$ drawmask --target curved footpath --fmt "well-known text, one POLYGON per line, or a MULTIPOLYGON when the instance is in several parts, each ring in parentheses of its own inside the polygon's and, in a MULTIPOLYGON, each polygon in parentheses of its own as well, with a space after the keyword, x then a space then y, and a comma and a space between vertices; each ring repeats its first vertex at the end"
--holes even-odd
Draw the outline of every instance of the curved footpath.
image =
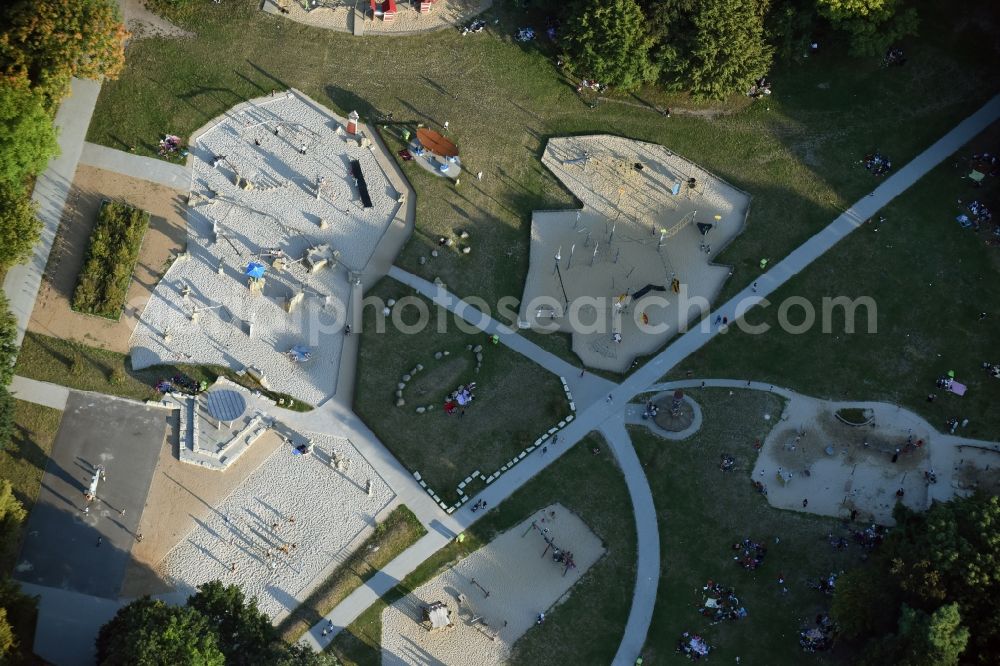
MULTIPOLYGON (((654 608, 660 568, 659 540, 652 494, 624 426, 623 409, 634 396, 651 388, 692 383, 659 384, 660 378, 689 355, 702 347, 723 329, 708 325, 717 314, 736 320, 836 244, 885 205, 1000 117, 1000 96, 997 96, 893 175, 757 279, 758 293, 747 287, 706 317, 702 323, 679 337, 619 385, 586 373, 546 351, 437 286, 393 266, 390 275, 491 334, 496 333, 504 344, 566 379, 578 403, 577 418, 562 431, 559 445, 546 456, 530 456, 475 497, 496 506, 590 432, 599 429, 607 438, 623 470, 632 501, 638 532, 636 585, 631 612, 613 664, 631 666, 644 645, 654 608)), ((410 475, 348 407, 333 399, 309 414, 286 417, 290 425, 333 432, 344 432, 377 469, 429 529, 428 535, 409 548, 339 605, 307 633, 303 640, 316 650, 326 645, 332 636, 320 635, 329 618, 338 630, 346 626, 380 596, 442 546, 481 517, 465 506, 449 516, 432 504, 410 475)), ((17 295, 10 292, 21 290, 10 281, 19 269, 13 269, 4 283, 23 332, 37 293, 37 286, 17 295)), ((40 277, 60 218, 42 211, 45 232, 28 270, 40 277)), ((59 142, 73 140, 72 163, 80 156, 86 126, 66 125, 59 142)), ((59 191, 47 202, 60 213, 73 173, 59 164, 59 191)), ((65 618, 80 620, 75 607, 63 609, 65 618)), ((43 183, 53 180, 46 171, 36 187, 36 199, 43 183)))

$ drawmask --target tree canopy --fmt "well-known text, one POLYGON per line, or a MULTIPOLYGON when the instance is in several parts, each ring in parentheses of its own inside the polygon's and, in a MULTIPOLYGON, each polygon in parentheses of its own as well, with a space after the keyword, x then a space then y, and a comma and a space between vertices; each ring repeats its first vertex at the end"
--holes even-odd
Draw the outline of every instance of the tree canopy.
POLYGON ((5 269, 21 262, 31 256, 34 243, 38 240, 41 224, 36 215, 36 207, 23 186, 15 186, 0 182, 0 269, 5 269))
POLYGON ((6 4, 2 17, 7 28, 0 37, 0 63, 7 78, 23 78, 53 101, 65 95, 72 77, 96 79, 101 77, 116 78, 124 65, 124 43, 127 35, 115 0, 16 0, 6 4))
POLYGON ((0 81, 0 184, 23 189, 25 179, 42 171, 51 157, 57 153, 56 134, 51 119, 44 106, 41 95, 27 87, 23 82, 0 81))
POLYGON ((903 37, 916 33, 918 22, 916 8, 904 7, 904 0, 816 0, 820 15, 828 19, 835 28, 847 34, 852 54, 860 56, 881 54, 891 45, 903 37))
POLYGON ((644 83, 656 79, 656 68, 650 59, 649 54, 655 40, 647 31, 644 13, 635 0, 586 0, 577 12, 570 17, 566 30, 567 52, 567 64, 577 74, 628 91, 636 89, 644 83))
POLYGON ((97 640, 99 665, 190 664, 240 666, 336 666, 338 661, 331 655, 313 652, 310 648, 288 645, 278 638, 269 618, 259 610, 255 599, 247 600, 240 588, 215 580, 199 586, 197 593, 189 597, 185 606, 171 607, 147 597, 136 601, 121 609, 111 621, 102 627, 97 640))
POLYGON ((169 606, 163 602, 144 597, 121 608, 112 620, 102 627, 96 640, 98 665, 107 666, 150 666, 164 664, 174 664, 180 666, 224 666, 225 658, 218 646, 217 636, 208 619, 196 610, 185 606, 169 606))
POLYGON ((896 511, 897 526, 868 563, 847 573, 838 585, 831 612, 846 635, 869 639, 868 662, 873 663, 875 654, 899 663, 927 664, 970 663, 990 663, 1000 649, 1000 607, 995 602, 1000 586, 1000 497, 979 495, 935 505, 927 512, 919 515, 898 504, 896 511))
POLYGON ((678 10, 676 24, 688 26, 682 30, 666 31, 673 35, 658 53, 664 82, 672 87, 688 89, 695 97, 718 99, 734 93, 745 93, 754 81, 768 73, 775 50, 765 41, 764 20, 769 0, 704 0, 692 5, 688 14, 678 10))
POLYGON ((247 600, 239 587, 232 585, 227 586, 216 580, 200 585, 197 593, 189 598, 186 604, 206 617, 214 629, 220 648, 226 657, 226 663, 230 665, 260 663, 260 656, 266 654, 276 639, 276 634, 269 618, 258 609, 256 599, 247 600))

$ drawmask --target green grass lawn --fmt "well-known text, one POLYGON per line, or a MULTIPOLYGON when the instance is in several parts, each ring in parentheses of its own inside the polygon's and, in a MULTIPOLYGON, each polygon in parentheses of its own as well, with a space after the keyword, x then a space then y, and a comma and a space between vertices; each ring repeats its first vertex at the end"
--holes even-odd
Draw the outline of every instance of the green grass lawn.
POLYGON ((407 162, 402 167, 417 191, 417 232, 397 263, 427 278, 437 275, 463 295, 477 294, 493 304, 501 295, 521 295, 527 264, 528 232, 531 210, 575 205, 572 197, 539 163, 547 137, 606 131, 663 144, 753 195, 747 231, 720 258, 736 267, 736 282, 747 284, 761 257, 781 258, 874 185, 857 160, 876 146, 902 165, 989 97, 998 57, 988 45, 996 18, 985 5, 968 0, 942 5, 920 1, 925 29, 920 37, 903 44, 910 59, 904 68, 882 69, 878 58, 848 59, 834 40, 827 41, 821 54, 794 65, 777 64, 773 70, 774 96, 751 105, 743 97, 709 108, 653 89, 609 98, 592 110, 554 63, 554 48, 545 40, 519 45, 510 36, 522 25, 544 26, 544 17, 504 4, 488 15, 502 20, 482 35, 463 38, 456 29, 403 38, 362 37, 312 28, 259 12, 257 0, 190 4, 176 20, 198 34, 190 40, 145 39, 131 43, 121 79, 104 84, 87 140, 152 156, 163 132, 186 135, 242 100, 292 86, 345 113, 355 108, 365 117, 391 111, 395 120, 439 126, 447 120, 469 172, 484 171, 484 180, 464 179, 459 188, 407 162), (474 252, 468 256, 450 252, 422 267, 417 260, 429 254, 439 236, 469 229, 474 252), (650 108, 653 103, 674 107, 669 119, 650 108))
POLYGON ((308 598, 278 624, 277 629, 283 640, 290 643, 295 641, 312 626, 318 622, 340 602, 402 552, 426 534, 426 530, 412 512, 404 505, 399 505, 384 520, 376 526, 374 532, 333 573, 310 594, 308 598))
POLYGON ((829 609, 830 597, 807 587, 806 581, 846 569, 858 562, 861 551, 855 546, 836 552, 824 539, 830 531, 840 533, 839 521, 771 508, 749 483, 756 453, 752 447, 754 438, 766 436, 772 422, 763 420, 763 413, 780 414, 783 400, 769 393, 707 389, 689 392, 704 410, 704 426, 693 438, 680 442, 664 441, 640 426, 629 429, 653 493, 660 526, 662 569, 656 606, 643 654, 646 664, 684 663, 687 659, 674 650, 683 631, 701 634, 713 648, 709 663, 734 663, 737 656, 746 664, 754 664, 851 663, 850 646, 838 645, 832 653, 805 655, 798 646, 798 630, 829 609), (734 588, 749 617, 712 625, 696 609, 703 600, 701 588, 709 579, 734 588), (768 551, 761 568, 749 573, 733 561, 731 545, 747 536, 766 545, 768 551), (722 453, 735 456, 735 468, 725 473, 718 468, 722 453), (786 580, 787 594, 776 581, 782 574, 786 580))
POLYGON ((631 604, 635 575, 635 531, 628 492, 623 477, 601 438, 592 433, 563 456, 560 460, 533 479, 467 531, 464 543, 454 542, 427 560, 388 594, 361 615, 333 641, 331 649, 346 666, 376 666, 381 663, 381 614, 387 603, 392 603, 540 509, 557 501, 580 516, 604 542, 606 553, 575 585, 569 597, 546 614, 546 623, 533 628, 515 643, 511 663, 532 666, 540 664, 609 664, 618 647, 631 604), (600 447, 603 451, 595 456, 590 449, 600 447))
POLYGON ((96 392, 139 400, 157 399, 158 395, 153 387, 160 378, 168 379, 178 374, 185 374, 197 381, 205 381, 210 385, 221 375, 252 390, 259 390, 274 401, 283 400, 285 405, 296 411, 309 411, 312 407, 287 395, 263 389, 248 375, 240 376, 228 368, 180 364, 154 366, 138 371, 132 369, 127 355, 49 336, 27 332, 19 352, 14 372, 19 375, 76 389, 96 392))
MULTIPOLYGON (((15 399, 14 433, 9 444, 0 451, 0 478, 10 480, 15 495, 27 512, 31 511, 39 493, 41 481, 62 417, 61 411, 15 399)), ((5 539, 0 556, 0 570, 8 573, 12 572, 20 547, 26 521, 21 526, 21 530, 14 539, 5 539)))
MULTIPOLYGON (((421 332, 409 335, 387 322, 383 333, 376 332, 374 308, 365 308, 354 409, 405 466, 419 474, 449 504, 458 498, 456 485, 477 469, 488 476, 528 446, 541 434, 571 412, 558 378, 505 346, 491 344, 485 333, 467 334, 457 328, 454 317, 442 309, 432 309, 429 300, 415 296, 431 311, 430 324, 421 332), (446 395, 470 381, 477 382, 476 398, 463 416, 446 414, 442 408, 446 395), (403 394, 406 405, 397 408, 395 392, 402 377, 420 363, 425 369, 412 377, 403 394), (482 344, 483 364, 477 374, 475 355, 466 348, 482 344), (439 314, 445 317, 447 332, 436 333, 439 314), (431 405, 432 409, 424 414, 415 413, 416 407, 431 405), (451 352, 438 361, 435 352, 451 352)), ((414 291, 386 277, 369 293, 384 300, 401 299, 414 291)), ((416 323, 417 315, 413 308, 401 311, 405 324, 416 323)), ((466 492, 472 495, 483 482, 477 480, 466 492)))
MULTIPOLYGON (((961 228, 955 219, 964 209, 957 202, 978 199, 995 211, 1000 210, 1000 179, 988 176, 982 189, 961 177, 969 172, 963 159, 957 167, 958 157, 1000 148, 1000 124, 996 124, 930 173, 881 212, 887 219, 876 232, 871 224, 858 229, 770 297, 773 306, 752 312, 747 320, 773 326, 765 335, 748 335, 733 327, 672 371, 671 376, 678 379, 691 369, 697 377, 736 377, 772 382, 820 397, 844 400, 880 400, 902 405, 922 415, 941 431, 950 417, 971 420, 964 436, 996 440, 1000 437, 1000 382, 981 370, 982 362, 1000 363, 996 344, 1000 337, 1000 246, 986 245, 994 226, 987 225, 978 233, 961 228), (871 297, 877 305, 877 333, 868 334, 866 313, 861 309, 854 334, 845 334, 842 310, 832 319, 832 332, 825 335, 819 325, 803 335, 786 334, 778 326, 778 305, 784 298, 801 295, 809 299, 821 315, 821 296, 871 297), (951 370, 970 389, 963 398, 936 388, 933 381, 951 370), (933 404, 925 400, 930 392, 938 394, 933 404), (979 321, 979 312, 989 312, 987 320, 979 321)), ((800 310, 789 315, 794 324, 801 321, 800 310)))
MULTIPOLYGON (((10 481, 15 495, 27 512, 31 511, 39 493, 41 481, 62 417, 62 412, 31 403, 15 400, 14 433, 9 443, 0 452, 0 478, 10 481)), ((4 663, 15 664, 36 664, 38 659, 33 656, 33 647, 36 618, 35 604, 19 602, 7 605, 8 618, 19 641, 19 645, 6 656, 4 663)), ((13 533, 5 534, 0 549, 0 569, 5 577, 12 574, 23 539, 27 523, 26 518, 13 533)))

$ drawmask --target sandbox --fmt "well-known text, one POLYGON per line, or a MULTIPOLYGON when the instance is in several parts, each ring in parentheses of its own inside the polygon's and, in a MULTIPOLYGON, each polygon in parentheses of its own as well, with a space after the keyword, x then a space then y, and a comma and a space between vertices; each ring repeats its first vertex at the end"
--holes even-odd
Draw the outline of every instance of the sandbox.
POLYGON ((312 455, 294 455, 292 446, 282 445, 204 519, 166 555, 157 568, 165 582, 187 592, 202 583, 216 579, 239 586, 247 596, 256 596, 261 610, 273 618, 279 618, 301 602, 331 564, 342 560, 395 497, 390 488, 346 439, 305 432, 293 438, 293 444, 308 437, 316 444, 312 455), (340 471, 330 462, 334 453, 347 463, 340 471))
POLYGON ((248 368, 269 387, 315 405, 335 393, 345 324, 352 296, 361 296, 356 274, 364 270, 394 218, 404 215, 402 197, 381 165, 378 146, 347 130, 348 123, 299 93, 291 90, 237 106, 197 135, 191 145, 193 174, 187 213, 187 251, 173 263, 155 289, 130 340, 132 366, 137 369, 160 363, 218 364, 240 370, 248 368), (256 263, 265 272, 260 280, 247 272, 256 263), (296 357, 288 352, 296 349, 307 352, 296 357))
POLYGON ((438 0, 429 3, 430 11, 421 14, 418 7, 404 0, 398 0, 396 14, 388 21, 381 11, 382 2, 377 3, 379 7, 378 16, 372 13, 368 0, 357 3, 343 3, 326 0, 307 0, 311 8, 307 10, 302 7, 299 0, 264 0, 262 7, 264 11, 297 22, 320 28, 357 34, 384 35, 401 35, 435 31, 463 24, 493 5, 493 0, 438 0))
POLYGON ((588 367, 623 372, 637 356, 652 353, 691 321, 697 321, 720 291, 731 270, 713 262, 713 258, 742 230, 749 207, 750 196, 659 145, 606 135, 549 139, 542 161, 584 205, 580 210, 535 211, 532 216, 530 262, 520 313, 521 326, 541 331, 571 333, 573 350, 588 367))
POLYGON ((382 666, 398 664, 446 664, 450 666, 474 666, 503 663, 510 656, 512 644, 535 624, 540 613, 546 613, 569 594, 572 587, 605 552, 601 541, 582 520, 559 504, 554 504, 533 515, 440 575, 384 610, 382 616, 382 666), (435 602, 444 602, 450 613, 452 627, 431 631, 421 624, 423 608, 435 602), (571 552, 575 567, 569 569, 553 559, 553 549, 546 544, 545 536, 564 552, 571 552))

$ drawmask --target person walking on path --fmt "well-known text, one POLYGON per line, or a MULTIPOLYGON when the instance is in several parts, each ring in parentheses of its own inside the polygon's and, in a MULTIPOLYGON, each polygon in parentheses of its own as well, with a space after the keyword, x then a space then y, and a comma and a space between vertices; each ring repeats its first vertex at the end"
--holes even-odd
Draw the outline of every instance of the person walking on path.
POLYGON ((477 180, 481 181, 483 177, 483 173, 484 172, 480 171, 476 174, 477 180))
POLYGON ((612 394, 608 394, 607 398, 607 402, 610 403, 613 401, 613 396, 612 394))
POLYGON ((757 293, 758 291, 758 283, 755 281, 752 285, 752 289, 753 293, 757 293))

